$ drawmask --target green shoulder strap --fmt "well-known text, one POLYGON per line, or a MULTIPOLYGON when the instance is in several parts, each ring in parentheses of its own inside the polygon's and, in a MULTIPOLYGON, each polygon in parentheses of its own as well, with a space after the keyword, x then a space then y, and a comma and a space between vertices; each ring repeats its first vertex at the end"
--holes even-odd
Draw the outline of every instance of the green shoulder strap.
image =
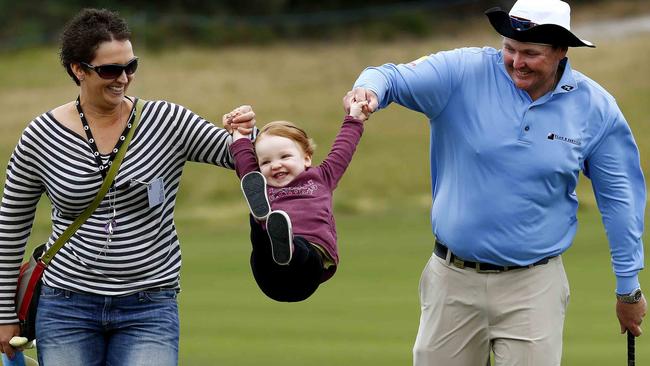
POLYGON ((54 256, 65 244, 76 231, 92 214, 102 201, 106 194, 109 190, 117 173, 128 148, 131 139, 140 120, 142 110, 146 101, 140 99, 136 99, 135 107, 136 111, 134 120, 130 129, 126 136, 121 148, 119 149, 95 198, 85 211, 81 213, 79 217, 68 227, 48 250, 43 255, 40 260, 47 266, 54 256))

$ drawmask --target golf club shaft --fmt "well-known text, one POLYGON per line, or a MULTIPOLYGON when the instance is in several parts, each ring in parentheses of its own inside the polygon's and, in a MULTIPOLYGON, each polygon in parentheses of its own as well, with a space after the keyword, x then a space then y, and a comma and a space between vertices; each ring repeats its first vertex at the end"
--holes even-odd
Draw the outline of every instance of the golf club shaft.
POLYGON ((628 329, 627 334, 627 345, 628 353, 627 351, 628 366, 635 366, 635 337, 628 329))

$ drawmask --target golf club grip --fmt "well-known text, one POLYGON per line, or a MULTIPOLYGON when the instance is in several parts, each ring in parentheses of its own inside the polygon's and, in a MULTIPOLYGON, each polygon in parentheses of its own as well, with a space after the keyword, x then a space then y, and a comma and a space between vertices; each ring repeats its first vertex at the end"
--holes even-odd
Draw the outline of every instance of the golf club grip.
POLYGON ((628 329, 627 334, 627 345, 628 353, 627 351, 628 366, 635 366, 635 337, 628 329))

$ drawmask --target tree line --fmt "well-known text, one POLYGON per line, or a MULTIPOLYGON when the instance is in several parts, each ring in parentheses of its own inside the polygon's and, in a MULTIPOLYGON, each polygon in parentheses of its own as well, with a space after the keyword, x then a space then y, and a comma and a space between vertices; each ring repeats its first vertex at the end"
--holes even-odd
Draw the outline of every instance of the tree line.
MULTIPOLYGON (((360 36, 383 39, 405 35, 422 36, 438 30, 438 25, 450 20, 479 15, 486 9, 493 6, 500 6, 505 9, 511 6, 513 0, 438 0, 418 1, 374 0, 370 6, 368 1, 350 0, 213 0, 159 0, 154 2, 142 0, 62 0, 45 2, 36 0, 0 0, 0 50, 14 49, 56 43, 63 25, 76 13, 86 7, 105 8, 117 11, 129 21, 135 39, 149 47, 155 48, 174 45, 179 43, 210 46, 216 46, 234 43, 267 43, 279 39, 327 39, 338 38, 357 29, 360 36)), ((569 0, 571 4, 585 2, 589 0, 569 0)))

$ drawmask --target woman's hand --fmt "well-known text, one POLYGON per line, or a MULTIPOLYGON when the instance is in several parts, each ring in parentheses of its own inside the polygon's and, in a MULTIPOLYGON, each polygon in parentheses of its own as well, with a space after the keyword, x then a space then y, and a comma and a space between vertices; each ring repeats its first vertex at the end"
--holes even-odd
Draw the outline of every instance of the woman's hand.
POLYGON ((255 118, 255 114, 251 106, 247 105, 243 105, 236 108, 223 116, 222 120, 224 128, 229 132, 234 133, 235 129, 238 133, 235 138, 247 136, 251 134, 256 123, 255 118))
POLYGON ((15 349, 9 343, 11 339, 15 336, 20 336, 20 326, 16 323, 14 324, 10 324, 0 325, 0 346, 2 353, 5 353, 11 360, 14 356, 15 349))

